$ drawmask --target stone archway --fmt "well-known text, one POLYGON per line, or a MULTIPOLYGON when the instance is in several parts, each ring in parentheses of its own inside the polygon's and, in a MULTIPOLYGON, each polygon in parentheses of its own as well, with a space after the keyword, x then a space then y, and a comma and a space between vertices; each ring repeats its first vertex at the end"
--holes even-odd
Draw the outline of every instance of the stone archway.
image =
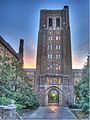
POLYGON ((45 103, 46 107, 47 106, 51 104, 51 105, 55 105, 62 106, 62 92, 60 88, 56 86, 52 86, 50 87, 46 90, 45 103))

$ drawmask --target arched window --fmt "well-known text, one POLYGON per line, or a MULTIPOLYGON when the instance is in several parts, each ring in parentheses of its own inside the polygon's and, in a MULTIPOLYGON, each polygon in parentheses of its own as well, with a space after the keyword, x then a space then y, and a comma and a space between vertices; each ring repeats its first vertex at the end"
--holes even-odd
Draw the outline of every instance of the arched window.
POLYGON ((60 27, 60 18, 56 18, 56 27, 60 27))

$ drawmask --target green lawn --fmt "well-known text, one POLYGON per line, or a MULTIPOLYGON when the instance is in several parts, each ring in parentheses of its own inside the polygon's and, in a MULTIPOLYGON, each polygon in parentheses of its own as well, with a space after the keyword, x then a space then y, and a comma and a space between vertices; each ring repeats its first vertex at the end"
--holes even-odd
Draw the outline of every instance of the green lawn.
POLYGON ((89 116, 88 115, 84 115, 86 114, 80 109, 71 109, 71 111, 75 114, 78 119, 88 119, 89 116))

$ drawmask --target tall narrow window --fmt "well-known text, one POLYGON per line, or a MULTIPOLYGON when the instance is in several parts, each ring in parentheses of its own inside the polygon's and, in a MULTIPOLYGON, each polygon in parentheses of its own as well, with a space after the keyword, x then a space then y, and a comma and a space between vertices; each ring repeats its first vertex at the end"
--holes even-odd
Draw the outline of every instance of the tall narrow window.
POLYGON ((60 59, 60 54, 56 54, 56 59, 60 59))
POLYGON ((53 21, 52 18, 49 18, 49 27, 53 27, 52 26, 53 21))
POLYGON ((60 54, 58 54, 58 58, 60 59, 60 54))
POLYGON ((50 49, 50 45, 48 45, 48 49, 50 49))
POLYGON ((58 40, 58 36, 56 36, 56 40, 58 40))
POLYGON ((60 51, 60 44, 58 45, 56 45, 56 50, 59 49, 60 51))
POLYGON ((56 18, 56 27, 60 27, 60 18, 56 18))
POLYGON ((52 60, 52 53, 50 57, 52 60))
POLYGON ((48 70, 52 69, 52 64, 49 63, 48 66, 48 70))
POLYGON ((50 39, 51 41, 52 39, 52 35, 50 39))
POLYGON ((52 54, 48 54, 48 59, 52 59, 52 54))
POLYGON ((60 40, 60 36, 56 36, 56 40, 60 40))
POLYGON ((48 49, 52 49, 52 45, 48 44, 48 49))
POLYGON ((56 64, 56 70, 61 70, 61 68, 60 64, 56 64))
POLYGON ((60 45, 58 45, 59 51, 60 49, 60 45))
POLYGON ((56 64, 56 70, 58 70, 58 64, 56 64))
POLYGON ((59 64, 58 69, 61 70, 61 66, 59 64))
POLYGON ((52 40, 52 36, 48 36, 48 40, 52 40))
POLYGON ((50 69, 50 65, 48 63, 48 71, 50 69))
POLYGON ((58 54, 56 54, 56 59, 58 59, 58 54))
POLYGON ((56 45, 56 49, 58 49, 58 45, 56 45))

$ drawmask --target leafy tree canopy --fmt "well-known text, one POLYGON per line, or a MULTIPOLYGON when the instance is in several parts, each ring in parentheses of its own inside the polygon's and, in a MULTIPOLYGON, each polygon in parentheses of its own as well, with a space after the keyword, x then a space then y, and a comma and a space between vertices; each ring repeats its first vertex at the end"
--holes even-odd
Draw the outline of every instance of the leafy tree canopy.
POLYGON ((82 71, 82 76, 80 81, 79 84, 75 85, 75 89, 76 99, 76 104, 78 104, 81 109, 82 107, 82 109, 85 113, 89 113, 89 101, 90 97, 89 94, 90 96, 89 89, 89 72, 90 68, 89 63, 89 55, 87 61, 87 62, 84 66, 84 67, 82 71))
POLYGON ((34 107, 38 106, 37 98, 34 92, 33 91, 31 83, 31 81, 30 77, 27 76, 22 67, 22 66, 21 62, 17 60, 14 58, 10 59, 6 57, 0 57, 0 97, 4 97, 4 96, 8 98, 14 99, 16 102, 16 104, 24 105, 25 108, 25 106, 28 107, 34 107))

